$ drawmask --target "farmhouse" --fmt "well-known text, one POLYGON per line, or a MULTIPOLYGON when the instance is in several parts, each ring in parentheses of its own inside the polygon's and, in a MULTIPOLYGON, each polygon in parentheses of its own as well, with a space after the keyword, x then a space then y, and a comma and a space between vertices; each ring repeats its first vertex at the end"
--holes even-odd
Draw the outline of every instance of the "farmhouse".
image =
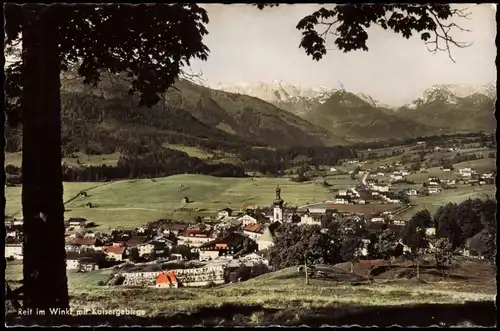
POLYGON ((419 193, 414 189, 408 189, 406 192, 407 195, 410 196, 415 196, 419 193))
POLYGON ((203 230, 197 227, 192 227, 187 229, 183 233, 178 236, 179 240, 178 245, 187 245, 191 247, 197 247, 212 240, 210 236, 211 232, 206 230, 203 230))
POLYGON ((431 194, 435 194, 440 192, 440 189, 435 187, 429 187, 428 189, 428 193, 431 194))
POLYGON ((206 243, 199 246, 199 257, 200 261, 204 261, 211 260, 215 259, 221 256, 230 256, 236 253, 236 249, 241 246, 246 237, 240 234, 236 233, 232 233, 228 235, 214 240, 206 243))
POLYGON ((255 241, 262 235, 262 225, 257 223, 253 223, 255 224, 250 224, 246 226, 243 230, 243 234, 255 241))
POLYGON ((70 241, 66 246, 66 251, 71 252, 76 252, 89 249, 92 250, 101 250, 103 247, 103 243, 101 239, 97 238, 88 237, 86 238, 75 238, 70 241))
POLYGON ((233 210, 229 208, 227 208, 220 210, 218 213, 218 219, 220 219, 231 216, 231 215, 233 211, 233 210))
POLYGON ((242 222, 243 226, 246 226, 251 224, 255 224, 257 223, 257 219, 247 214, 244 215, 237 220, 241 222, 242 222))
POLYGON ((85 227, 86 223, 87 225, 87 220, 83 218, 71 218, 67 221, 69 222, 69 226, 76 226, 85 227))
POLYGON ((92 253, 84 254, 73 252, 68 252, 66 258, 66 269, 68 270, 89 271, 98 270, 100 261, 101 263, 105 258, 103 252, 96 253, 92 253))
POLYGON ((310 214, 306 213, 305 214, 301 216, 301 220, 299 224, 300 225, 306 224, 313 225, 321 225, 320 217, 314 217, 310 214))
POLYGON ((274 246, 274 236, 272 232, 268 226, 264 231, 262 235, 258 238, 257 242, 259 251, 262 250, 267 249, 273 246, 274 246))
POLYGON ((103 248, 103 251, 110 260, 119 261, 123 261, 124 259, 125 251, 125 247, 123 247, 116 245, 111 245, 113 246, 108 246, 103 248))

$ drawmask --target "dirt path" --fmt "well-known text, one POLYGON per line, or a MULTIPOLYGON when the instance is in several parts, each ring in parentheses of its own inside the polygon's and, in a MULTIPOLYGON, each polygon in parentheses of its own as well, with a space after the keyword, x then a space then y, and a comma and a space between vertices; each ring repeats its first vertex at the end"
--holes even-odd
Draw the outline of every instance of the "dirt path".
POLYGON ((78 198, 83 192, 87 193, 92 190, 98 188, 112 184, 114 182, 105 182, 107 183, 100 184, 89 188, 81 191, 73 197, 64 202, 64 205, 68 204, 72 202, 78 198))
MULTIPOLYGON (((82 192, 86 192, 87 193, 92 190, 97 188, 112 184, 114 182, 110 181, 112 182, 108 182, 101 184, 97 185, 81 191, 77 194, 69 199, 63 202, 63 203, 65 206, 78 198, 82 192)), ((21 209, 16 212, 12 214, 13 217, 19 215, 21 212, 22 214, 22 209, 21 209)))

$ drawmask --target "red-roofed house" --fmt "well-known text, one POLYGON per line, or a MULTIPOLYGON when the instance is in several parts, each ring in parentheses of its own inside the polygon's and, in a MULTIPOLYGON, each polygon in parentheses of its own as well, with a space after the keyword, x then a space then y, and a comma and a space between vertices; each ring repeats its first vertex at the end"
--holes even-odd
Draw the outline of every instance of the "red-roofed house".
POLYGON ((122 247, 115 245, 111 246, 107 246, 103 248, 103 251, 109 259, 117 261, 123 261, 125 252, 125 247, 122 247))
POLYGON ((243 228, 243 234, 248 236, 250 238, 255 241, 261 236, 263 232, 263 228, 261 224, 255 223, 254 224, 250 224, 243 228))
POLYGON ((178 286, 178 281, 173 270, 169 272, 164 272, 159 274, 156 278, 156 286, 159 287, 167 287, 172 288, 170 287, 177 288, 178 286))

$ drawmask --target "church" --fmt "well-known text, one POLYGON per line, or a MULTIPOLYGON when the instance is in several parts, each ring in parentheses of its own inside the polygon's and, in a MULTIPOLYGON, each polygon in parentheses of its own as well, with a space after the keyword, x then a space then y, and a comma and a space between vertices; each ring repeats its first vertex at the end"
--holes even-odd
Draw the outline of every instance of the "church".
POLYGON ((273 222, 281 222, 283 221, 284 201, 281 197, 281 189, 277 185, 275 199, 273 203, 273 222))

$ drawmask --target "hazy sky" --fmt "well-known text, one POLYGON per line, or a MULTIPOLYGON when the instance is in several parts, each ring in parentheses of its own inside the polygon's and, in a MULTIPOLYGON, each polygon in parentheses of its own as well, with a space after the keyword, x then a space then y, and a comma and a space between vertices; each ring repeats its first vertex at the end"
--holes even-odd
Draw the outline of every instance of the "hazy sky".
POLYGON ((456 63, 451 62, 446 52, 430 53, 418 35, 407 40, 400 35, 374 27, 369 29, 368 52, 360 51, 343 53, 335 49, 331 38, 328 55, 318 62, 306 55, 303 49, 298 49, 302 33, 294 28, 300 19, 322 6, 314 4, 285 5, 260 11, 255 7, 244 4, 223 5, 219 4, 204 5, 208 12, 210 21, 207 27, 209 34, 204 41, 211 51, 207 62, 197 61, 191 65, 194 72, 202 71, 206 82, 212 84, 221 83, 228 84, 278 80, 310 87, 321 86, 337 88, 340 80, 348 91, 367 94, 386 103, 400 104, 412 101, 425 89, 435 84, 483 84, 496 82, 495 65, 496 48, 494 42, 496 33, 495 10, 491 4, 460 4, 459 7, 467 7, 472 14, 468 20, 459 18, 454 22, 473 31, 455 33, 456 40, 474 43, 467 49, 452 48, 452 54, 456 63))

